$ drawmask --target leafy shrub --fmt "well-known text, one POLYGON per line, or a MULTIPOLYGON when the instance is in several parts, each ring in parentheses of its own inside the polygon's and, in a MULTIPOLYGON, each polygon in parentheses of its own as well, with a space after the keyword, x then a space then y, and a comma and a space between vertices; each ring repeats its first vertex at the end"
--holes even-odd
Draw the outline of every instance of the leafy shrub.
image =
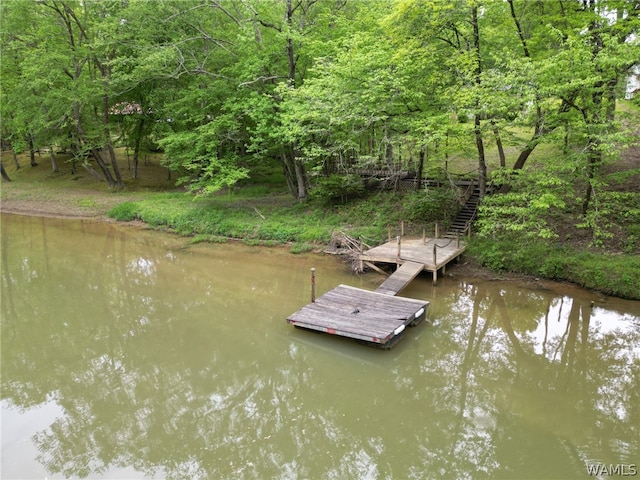
POLYGON ((423 190, 416 192, 407 193, 404 197, 402 204, 402 211, 403 219, 413 223, 430 223, 453 215, 456 204, 452 190, 438 188, 428 191, 423 190))
POLYGON ((327 202, 338 202, 345 203, 348 198, 353 198, 361 196, 365 190, 364 184, 360 176, 355 174, 343 175, 334 174, 326 177, 321 177, 317 179, 316 184, 310 195, 312 198, 327 202))
POLYGON ((127 222, 128 221, 132 221, 138 218, 138 205, 133 202, 124 202, 114 207, 108 212, 108 216, 115 219, 115 220, 127 222))
POLYGON ((331 238, 331 233, 330 229, 325 226, 319 225, 314 226, 304 226, 303 229, 298 236, 298 239, 303 242, 310 242, 327 243, 331 238))
POLYGON ((539 269, 539 273, 546 278, 560 280, 566 278, 566 274, 568 267, 567 256, 565 250, 551 250, 542 259, 539 269))
POLYGON ((264 223, 258 228, 256 233, 259 238, 270 240, 276 240, 280 242, 286 242, 295 240, 300 230, 300 227, 286 225, 281 223, 264 223))
POLYGON ((503 246, 498 243, 482 237, 474 237, 469 246, 467 251, 473 255, 480 264, 492 270, 501 271, 508 269, 508 262, 506 256, 508 251, 504 250, 503 246))

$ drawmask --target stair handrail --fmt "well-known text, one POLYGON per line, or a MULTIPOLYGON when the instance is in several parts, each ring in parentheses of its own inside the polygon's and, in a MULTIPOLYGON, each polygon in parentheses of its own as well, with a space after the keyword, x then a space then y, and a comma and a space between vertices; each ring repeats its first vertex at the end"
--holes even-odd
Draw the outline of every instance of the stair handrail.
POLYGON ((465 194, 461 197, 465 199, 464 204, 465 205, 469 200, 472 196, 478 183, 474 182, 473 182, 468 185, 464 193, 465 194))

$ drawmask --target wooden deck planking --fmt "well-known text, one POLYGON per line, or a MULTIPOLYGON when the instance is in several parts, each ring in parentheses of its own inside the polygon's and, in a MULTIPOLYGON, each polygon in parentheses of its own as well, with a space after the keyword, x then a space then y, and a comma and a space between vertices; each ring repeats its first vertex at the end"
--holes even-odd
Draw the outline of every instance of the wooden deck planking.
POLYGON ((406 298, 394 297, 345 285, 340 285, 316 300, 316 302, 321 308, 332 309, 339 315, 348 314, 351 320, 365 317, 374 322, 379 320, 384 322, 397 320, 406 321, 412 320, 416 312, 428 302, 406 298), (357 310, 359 313, 351 313, 357 310))
POLYGON ((304 319, 293 319, 291 323, 303 327, 363 340, 376 342, 381 339, 383 340, 390 336, 397 328, 405 323, 401 320, 397 319, 384 322, 380 319, 375 319, 368 317, 364 314, 357 317, 346 313, 342 315, 336 313, 335 311, 329 312, 318 306, 303 309, 304 319))
POLYGON ((407 314, 413 310, 412 305, 421 305, 425 303, 424 301, 409 298, 391 297, 375 292, 345 285, 340 285, 339 288, 334 289, 326 293, 323 297, 329 300, 335 300, 341 302, 350 302, 355 306, 359 306, 363 305, 373 308, 384 309, 396 307, 404 314, 407 314))
POLYGON ((392 241, 367 250, 360 255, 360 259, 363 261, 404 264, 406 262, 411 262, 422 263, 427 271, 434 272, 444 267, 463 253, 466 247, 462 242, 458 247, 455 239, 408 239, 402 238, 401 243, 400 254, 398 257, 398 250, 397 241, 392 241), (435 263, 433 253, 434 245, 437 245, 435 263))
POLYGON ((340 285, 299 310, 288 317, 287 321, 293 325, 375 343, 385 344, 401 333, 404 328, 415 320, 421 309, 426 310, 429 302, 399 297, 396 297, 344 285, 340 285))
POLYGON ((424 270, 424 265, 425 264, 411 261, 405 261, 400 267, 377 288, 376 292, 382 293, 390 296, 396 295, 414 279, 420 272, 424 270))

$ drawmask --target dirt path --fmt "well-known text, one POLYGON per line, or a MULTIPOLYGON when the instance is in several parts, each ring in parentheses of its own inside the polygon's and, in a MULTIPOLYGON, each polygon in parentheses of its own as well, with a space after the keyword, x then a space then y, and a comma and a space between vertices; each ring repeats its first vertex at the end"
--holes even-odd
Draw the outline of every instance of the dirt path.
POLYGON ((0 212, 26 215, 65 218, 89 218, 106 221, 111 221, 106 215, 110 209, 122 202, 134 200, 137 196, 133 193, 116 193, 107 191, 103 192, 95 190, 67 190, 63 192, 53 192, 49 190, 41 189, 28 184, 14 184, 4 181, 1 186, 0 205, 0 212))

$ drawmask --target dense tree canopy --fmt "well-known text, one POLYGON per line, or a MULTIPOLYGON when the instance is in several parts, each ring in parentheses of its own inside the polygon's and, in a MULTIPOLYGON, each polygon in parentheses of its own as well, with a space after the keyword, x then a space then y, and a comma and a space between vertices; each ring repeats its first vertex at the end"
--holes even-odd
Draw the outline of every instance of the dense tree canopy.
MULTIPOLYGON (((488 179, 485 152, 488 144, 498 149, 504 174, 494 173, 501 183, 516 184, 533 151, 542 143, 564 144, 568 154, 561 165, 552 161, 542 179, 553 182, 552 169, 574 169, 577 181, 583 182, 582 209, 585 216, 602 181, 599 169, 631 141, 626 124, 617 117, 616 100, 625 94, 626 78, 638 71, 640 4, 635 0, 562 0, 541 2, 526 0, 157 0, 12 0, 1 3, 1 95, 2 137, 17 152, 55 145, 73 151, 74 160, 115 187, 124 186, 113 148, 116 142, 134 150, 134 166, 144 145, 164 150, 166 166, 180 173, 178 180, 203 195, 247 177, 264 161, 280 161, 291 193, 304 199, 317 172, 343 173, 348 166, 380 166, 392 171, 441 167, 450 155, 472 144, 482 192, 488 179)), ((530 199, 521 188, 517 197, 504 197, 505 205, 529 207, 530 199)), ((552 192, 537 204, 539 208, 564 201, 552 192)))

